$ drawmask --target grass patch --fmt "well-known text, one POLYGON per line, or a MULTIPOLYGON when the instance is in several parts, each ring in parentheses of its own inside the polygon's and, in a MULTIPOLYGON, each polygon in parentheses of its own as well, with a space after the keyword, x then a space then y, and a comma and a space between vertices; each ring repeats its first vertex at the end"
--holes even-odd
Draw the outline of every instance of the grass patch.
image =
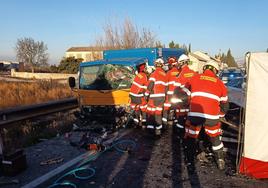
POLYGON ((48 81, 42 80, 37 80, 33 82, 14 82, 0 81, 0 109, 4 109, 6 108, 25 105, 41 103, 49 101, 61 99, 70 97, 74 96, 71 90, 67 84, 63 84, 58 82, 59 81, 52 80, 48 81))
POLYGON ((58 134, 61 135, 72 130, 72 124, 75 119, 73 113, 68 112, 64 113, 58 113, 54 115, 47 119, 37 119, 29 121, 22 121, 12 125, 8 128, 2 130, 2 134, 4 142, 5 147, 5 151, 8 152, 12 151, 16 149, 30 146, 40 142, 40 139, 48 139, 54 137, 58 134))

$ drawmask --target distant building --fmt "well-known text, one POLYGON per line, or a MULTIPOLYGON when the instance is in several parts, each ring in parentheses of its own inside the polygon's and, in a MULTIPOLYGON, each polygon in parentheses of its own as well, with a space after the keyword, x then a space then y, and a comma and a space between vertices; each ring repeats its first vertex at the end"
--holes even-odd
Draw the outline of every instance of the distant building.
POLYGON ((6 61, 1 61, 0 59, 0 70, 4 71, 8 71, 12 69, 18 69, 19 65, 19 63, 18 62, 6 61))
POLYGON ((220 68, 222 69, 224 65, 223 64, 220 60, 211 56, 206 53, 200 51, 196 51, 192 53, 189 53, 189 56, 191 63, 189 67, 193 70, 197 72, 202 73, 203 71, 203 67, 204 63, 206 63, 208 61, 212 60, 218 63, 220 68))
POLYGON ((78 58, 82 58, 83 60, 83 62, 92 61, 96 60, 103 59, 103 49, 96 47, 72 47, 68 49, 65 54, 65 57, 74 57, 78 59, 78 58))

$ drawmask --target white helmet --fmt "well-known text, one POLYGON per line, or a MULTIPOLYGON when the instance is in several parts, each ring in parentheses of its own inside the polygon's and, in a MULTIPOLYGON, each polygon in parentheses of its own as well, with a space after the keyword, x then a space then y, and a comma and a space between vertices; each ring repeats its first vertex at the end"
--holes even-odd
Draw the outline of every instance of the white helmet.
POLYGON ((161 58, 159 58, 154 61, 155 66, 160 66, 161 68, 164 64, 164 60, 161 58))
POLYGON ((147 66, 146 71, 147 73, 151 74, 154 70, 154 66, 147 66))
POLYGON ((214 67, 218 72, 219 70, 219 65, 216 61, 210 60, 203 65, 203 70, 208 69, 210 69, 210 66, 214 67))
POLYGON ((183 63, 189 61, 190 59, 187 55, 183 54, 179 57, 178 61, 179 63, 183 63))

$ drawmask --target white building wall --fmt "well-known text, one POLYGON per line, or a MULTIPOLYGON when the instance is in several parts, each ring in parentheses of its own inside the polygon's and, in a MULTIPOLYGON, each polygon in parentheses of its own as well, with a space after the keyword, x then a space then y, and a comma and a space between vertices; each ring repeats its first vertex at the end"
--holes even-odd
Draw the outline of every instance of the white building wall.
POLYGON ((82 52, 67 52, 65 53, 65 57, 72 57, 79 58, 83 58, 83 62, 92 61, 100 59, 103 59, 103 52, 101 51, 90 51, 84 52, 80 51, 82 52))

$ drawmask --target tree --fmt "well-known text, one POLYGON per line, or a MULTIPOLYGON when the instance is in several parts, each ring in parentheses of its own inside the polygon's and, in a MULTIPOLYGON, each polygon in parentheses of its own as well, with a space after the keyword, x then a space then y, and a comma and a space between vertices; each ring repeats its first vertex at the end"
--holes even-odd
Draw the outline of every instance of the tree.
POLYGON ((169 44, 169 48, 180 48, 184 49, 186 54, 188 54, 191 50, 191 44, 187 45, 189 46, 188 48, 186 44, 178 45, 180 44, 176 43, 172 40, 169 44))
POLYGON ((188 55, 189 52, 188 51, 187 45, 186 44, 182 44, 184 45, 180 46, 180 48, 184 49, 186 54, 188 55))
POLYGON ((267 53, 268 51, 268 47, 266 51, 267 53))
POLYGON ((180 46, 177 42, 177 45, 176 43, 174 48, 180 48, 180 46))
POLYGON ((173 40, 169 43, 169 48, 175 48, 175 44, 173 40))
POLYGON ((226 64, 230 67, 237 67, 237 65, 234 59, 234 58, 231 53, 231 50, 229 49, 226 56, 226 64))
POLYGON ((191 53, 191 42, 188 47, 188 52, 191 53))
POLYGON ((234 58, 231 53, 231 52, 230 48, 227 52, 227 54, 226 56, 223 52, 220 58, 222 62, 227 64, 229 68, 230 67, 237 67, 237 65, 234 59, 234 58))
POLYGON ((60 63, 58 67, 58 71, 64 73, 71 73, 75 74, 77 73, 79 69, 79 64, 84 60, 81 58, 76 59, 75 57, 66 57, 68 58, 63 58, 60 63))
POLYGON ((121 24, 113 25, 111 21, 105 24, 103 28, 104 34, 96 39, 96 46, 97 46, 103 49, 120 49, 137 48, 141 48, 154 47, 158 45, 159 45, 159 41, 156 40, 156 36, 155 35, 151 30, 147 28, 143 28, 139 29, 136 25, 134 25, 130 19, 125 19, 123 23, 121 24))
POLYGON ((176 44, 173 40, 169 43, 169 48, 180 48, 180 46, 177 42, 176 44))
POLYGON ((30 38, 19 38, 21 39, 17 39, 17 42, 15 48, 17 60, 20 62, 23 62, 31 67, 33 73, 35 67, 46 66, 48 65, 47 61, 48 61, 47 45, 42 41, 34 41, 34 39, 30 38))
POLYGON ((50 65, 50 66, 49 68, 50 72, 54 73, 58 73, 58 71, 59 71, 57 66, 55 65, 50 65))
POLYGON ((162 41, 156 41, 155 46, 155 47, 160 48, 164 48, 166 46, 160 42, 162 41))

